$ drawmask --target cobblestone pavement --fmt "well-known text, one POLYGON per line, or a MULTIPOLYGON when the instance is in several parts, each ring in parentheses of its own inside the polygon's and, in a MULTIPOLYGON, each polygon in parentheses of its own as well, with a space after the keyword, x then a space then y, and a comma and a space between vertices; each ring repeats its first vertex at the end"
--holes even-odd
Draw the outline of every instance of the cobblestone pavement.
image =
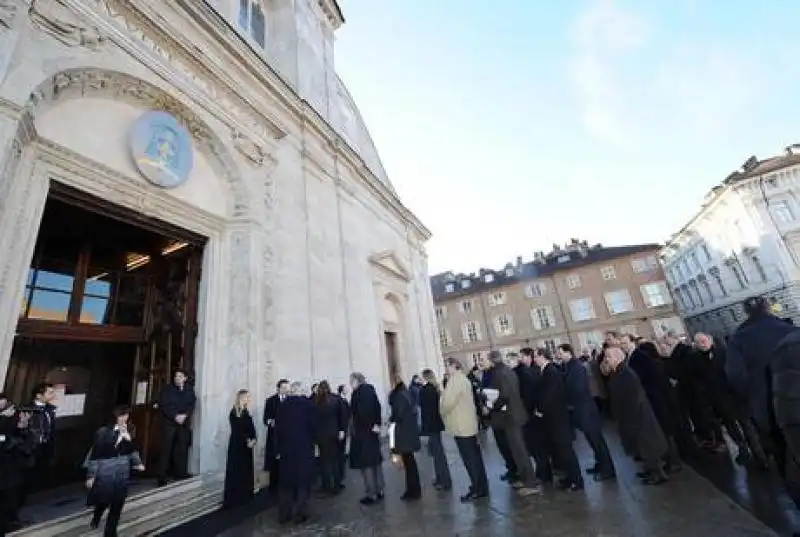
MULTIPOLYGON (((349 473, 346 492, 336 498, 313 500, 310 523, 299 527, 283 528, 277 525, 275 509, 271 509, 222 533, 217 537, 340 536, 379 537, 443 536, 507 537, 535 535, 539 537, 710 537, 716 535, 728 537, 775 536, 774 532, 736 504, 688 467, 664 486, 653 488, 639 484, 634 463, 623 456, 616 439, 609 434, 608 438, 619 474, 617 482, 595 483, 587 480, 585 493, 570 493, 547 490, 540 496, 524 499, 518 497, 498 478, 504 469, 490 434, 482 443, 491 485, 491 499, 483 503, 461 505, 457 496, 466 490, 468 480, 453 443, 445 441, 455 483, 454 492, 437 492, 427 486, 421 502, 405 503, 398 498, 404 492, 402 471, 387 464, 384 470, 387 483, 387 498, 380 506, 362 507, 358 502, 362 489, 359 477, 355 472, 349 473)), ((417 455, 424 484, 431 483, 432 465, 424 450, 417 455)), ((582 465, 587 466, 591 461, 591 452, 581 438, 577 445, 582 465)))

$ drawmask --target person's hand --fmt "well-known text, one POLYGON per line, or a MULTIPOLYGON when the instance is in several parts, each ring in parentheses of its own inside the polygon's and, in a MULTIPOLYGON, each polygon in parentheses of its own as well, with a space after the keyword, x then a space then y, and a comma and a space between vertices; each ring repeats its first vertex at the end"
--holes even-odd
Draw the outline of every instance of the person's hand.
POLYGON ((85 481, 85 485, 87 489, 91 489, 93 485, 94 481, 94 479, 92 478, 90 478, 85 481))
POLYGON ((186 416, 187 415, 181 414, 177 414, 175 418, 175 422, 181 425, 185 422, 186 416))
POLYGON ((247 439, 247 444, 248 448, 252 449, 256 444, 256 440, 254 439, 249 439, 248 441, 247 439))
POLYGON ((273 427, 275 423, 275 420, 273 419, 268 419, 266 425, 269 427, 273 427))
POLYGON ((539 418, 543 417, 543 415, 540 411, 536 411, 535 410, 534 415, 539 418))
POLYGON ((22 412, 19 414, 17 427, 21 429, 28 428, 31 416, 31 413, 27 412, 22 412))
POLYGON ((139 466, 134 467, 134 469, 141 472, 145 471, 145 466, 140 464, 141 465, 137 465, 139 466))
POLYGON ((379 434, 381 430, 380 426, 376 425, 374 425, 371 430, 373 433, 378 434, 379 434))
POLYGON ((344 440, 345 436, 345 432, 343 431, 339 431, 338 435, 339 441, 344 440))

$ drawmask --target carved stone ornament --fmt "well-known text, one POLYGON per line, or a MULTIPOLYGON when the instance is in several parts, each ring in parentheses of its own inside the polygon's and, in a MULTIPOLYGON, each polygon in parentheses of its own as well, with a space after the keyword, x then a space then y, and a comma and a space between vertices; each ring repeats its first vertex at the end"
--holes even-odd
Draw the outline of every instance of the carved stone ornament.
POLYGON ((11 29, 12 25, 17 13, 18 8, 16 0, 0 0, 0 30, 4 29, 11 29))
POLYGON ((264 164, 267 153, 263 147, 241 132, 234 131, 232 136, 234 145, 238 151, 255 165, 260 166, 264 164))
POLYGON ((105 40, 96 27, 85 25, 76 14, 59 0, 32 0, 29 10, 29 16, 32 24, 44 33, 52 37, 63 44, 71 47, 80 46, 96 51, 105 40))

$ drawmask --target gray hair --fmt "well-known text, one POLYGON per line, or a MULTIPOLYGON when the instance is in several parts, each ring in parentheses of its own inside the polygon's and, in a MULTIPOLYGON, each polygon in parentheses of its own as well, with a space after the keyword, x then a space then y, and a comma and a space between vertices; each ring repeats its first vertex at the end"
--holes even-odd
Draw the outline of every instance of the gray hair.
POLYGON ((494 364, 498 364, 503 363, 503 358, 502 354, 498 351, 494 350, 489 352, 488 357, 489 361, 493 363, 494 364))
POLYGON ((366 384, 366 378, 363 374, 358 372, 353 372, 355 373, 351 373, 350 377, 351 381, 354 381, 360 385, 365 384, 366 384))

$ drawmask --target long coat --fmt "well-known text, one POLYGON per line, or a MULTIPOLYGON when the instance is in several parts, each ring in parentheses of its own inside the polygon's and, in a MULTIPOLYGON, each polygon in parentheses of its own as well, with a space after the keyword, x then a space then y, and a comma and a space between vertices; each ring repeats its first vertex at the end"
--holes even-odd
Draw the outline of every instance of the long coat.
POLYGON ((542 426, 551 442, 557 446, 571 445, 574 435, 570 420, 566 387, 563 376, 555 364, 548 362, 542 370, 538 380, 536 394, 536 411, 542 415, 541 420, 542 426))
POLYGON ((289 489, 310 487, 315 477, 315 438, 314 423, 315 413, 314 404, 305 396, 293 395, 286 397, 279 407, 275 426, 277 462, 280 478, 278 482, 279 487, 289 489))
POLYGON ((277 449, 275 431, 275 424, 279 408, 281 404, 281 400, 279 394, 274 394, 266 399, 264 409, 263 418, 263 422, 266 427, 266 440, 264 464, 264 470, 271 473, 276 468, 277 458, 277 449))
POLYGON ((592 397, 588 372, 582 363, 577 359, 573 358, 565 363, 565 384, 568 403, 571 408, 573 425, 578 429, 587 434, 602 432, 602 424, 597 405, 592 397))
POLYGON ((474 399, 473 386, 469 379, 464 373, 459 371, 450 378, 440 397, 440 410, 447 432, 458 438, 471 437, 477 435, 479 429, 478 418, 474 408, 474 399))
POLYGON ((632 352, 628 361, 629 366, 637 375, 651 405, 653 411, 664 433, 669 437, 677 432, 680 409, 672 397, 672 388, 663 363, 657 355, 657 351, 653 343, 647 343, 632 352))
POLYGON ((399 384, 392 391, 389 396, 389 402, 391 410, 390 422, 395 424, 394 433, 394 443, 393 452, 402 454, 413 453, 420 450, 421 444, 416 415, 411 399, 411 395, 403 384, 399 384))
POLYGON ((101 427, 95 434, 93 443, 87 464, 87 479, 93 479, 93 484, 88 494, 87 502, 89 505, 106 504, 124 501, 127 496, 133 468, 143 465, 141 459, 132 442, 126 439, 119 440, 119 432, 112 426, 101 427))
POLYGON ((421 435, 426 436, 444 431, 444 424, 439 410, 440 393, 434 385, 427 383, 421 389, 419 395, 421 418, 421 435))
POLYGON ((253 449, 248 446, 248 442, 256 439, 256 433, 252 417, 245 408, 239 413, 233 408, 229 415, 229 420, 231 432, 228 446, 224 487, 223 506, 228 507, 233 507, 247 502, 252 497, 254 490, 254 458, 253 449))
POLYGON ((35 445, 35 438, 29 429, 18 429, 18 415, 13 409, 9 415, 0 415, 0 463, 0 490, 14 489, 23 483, 24 470, 34 462, 33 457, 35 445))
POLYGON ((380 465, 383 459, 381 453, 379 433, 373 432, 373 427, 380 426, 382 421, 381 410, 381 405, 373 386, 369 384, 361 384, 352 392, 350 404, 351 416, 351 438, 349 455, 350 467, 354 469, 363 469, 380 465))
POLYGON ((663 456, 667 451, 667 442, 639 379, 635 372, 628 365, 623 365, 610 375, 609 383, 612 411, 617 422, 620 435, 624 448, 629 455, 638 456, 645 460, 655 460, 663 456))
POLYGON ((496 364, 492 369, 491 382, 490 386, 498 391, 499 395, 493 406, 490 418, 492 427, 502 429, 514 427, 520 427, 528 421, 528 415, 520 395, 519 382, 516 374, 504 364, 496 364))

